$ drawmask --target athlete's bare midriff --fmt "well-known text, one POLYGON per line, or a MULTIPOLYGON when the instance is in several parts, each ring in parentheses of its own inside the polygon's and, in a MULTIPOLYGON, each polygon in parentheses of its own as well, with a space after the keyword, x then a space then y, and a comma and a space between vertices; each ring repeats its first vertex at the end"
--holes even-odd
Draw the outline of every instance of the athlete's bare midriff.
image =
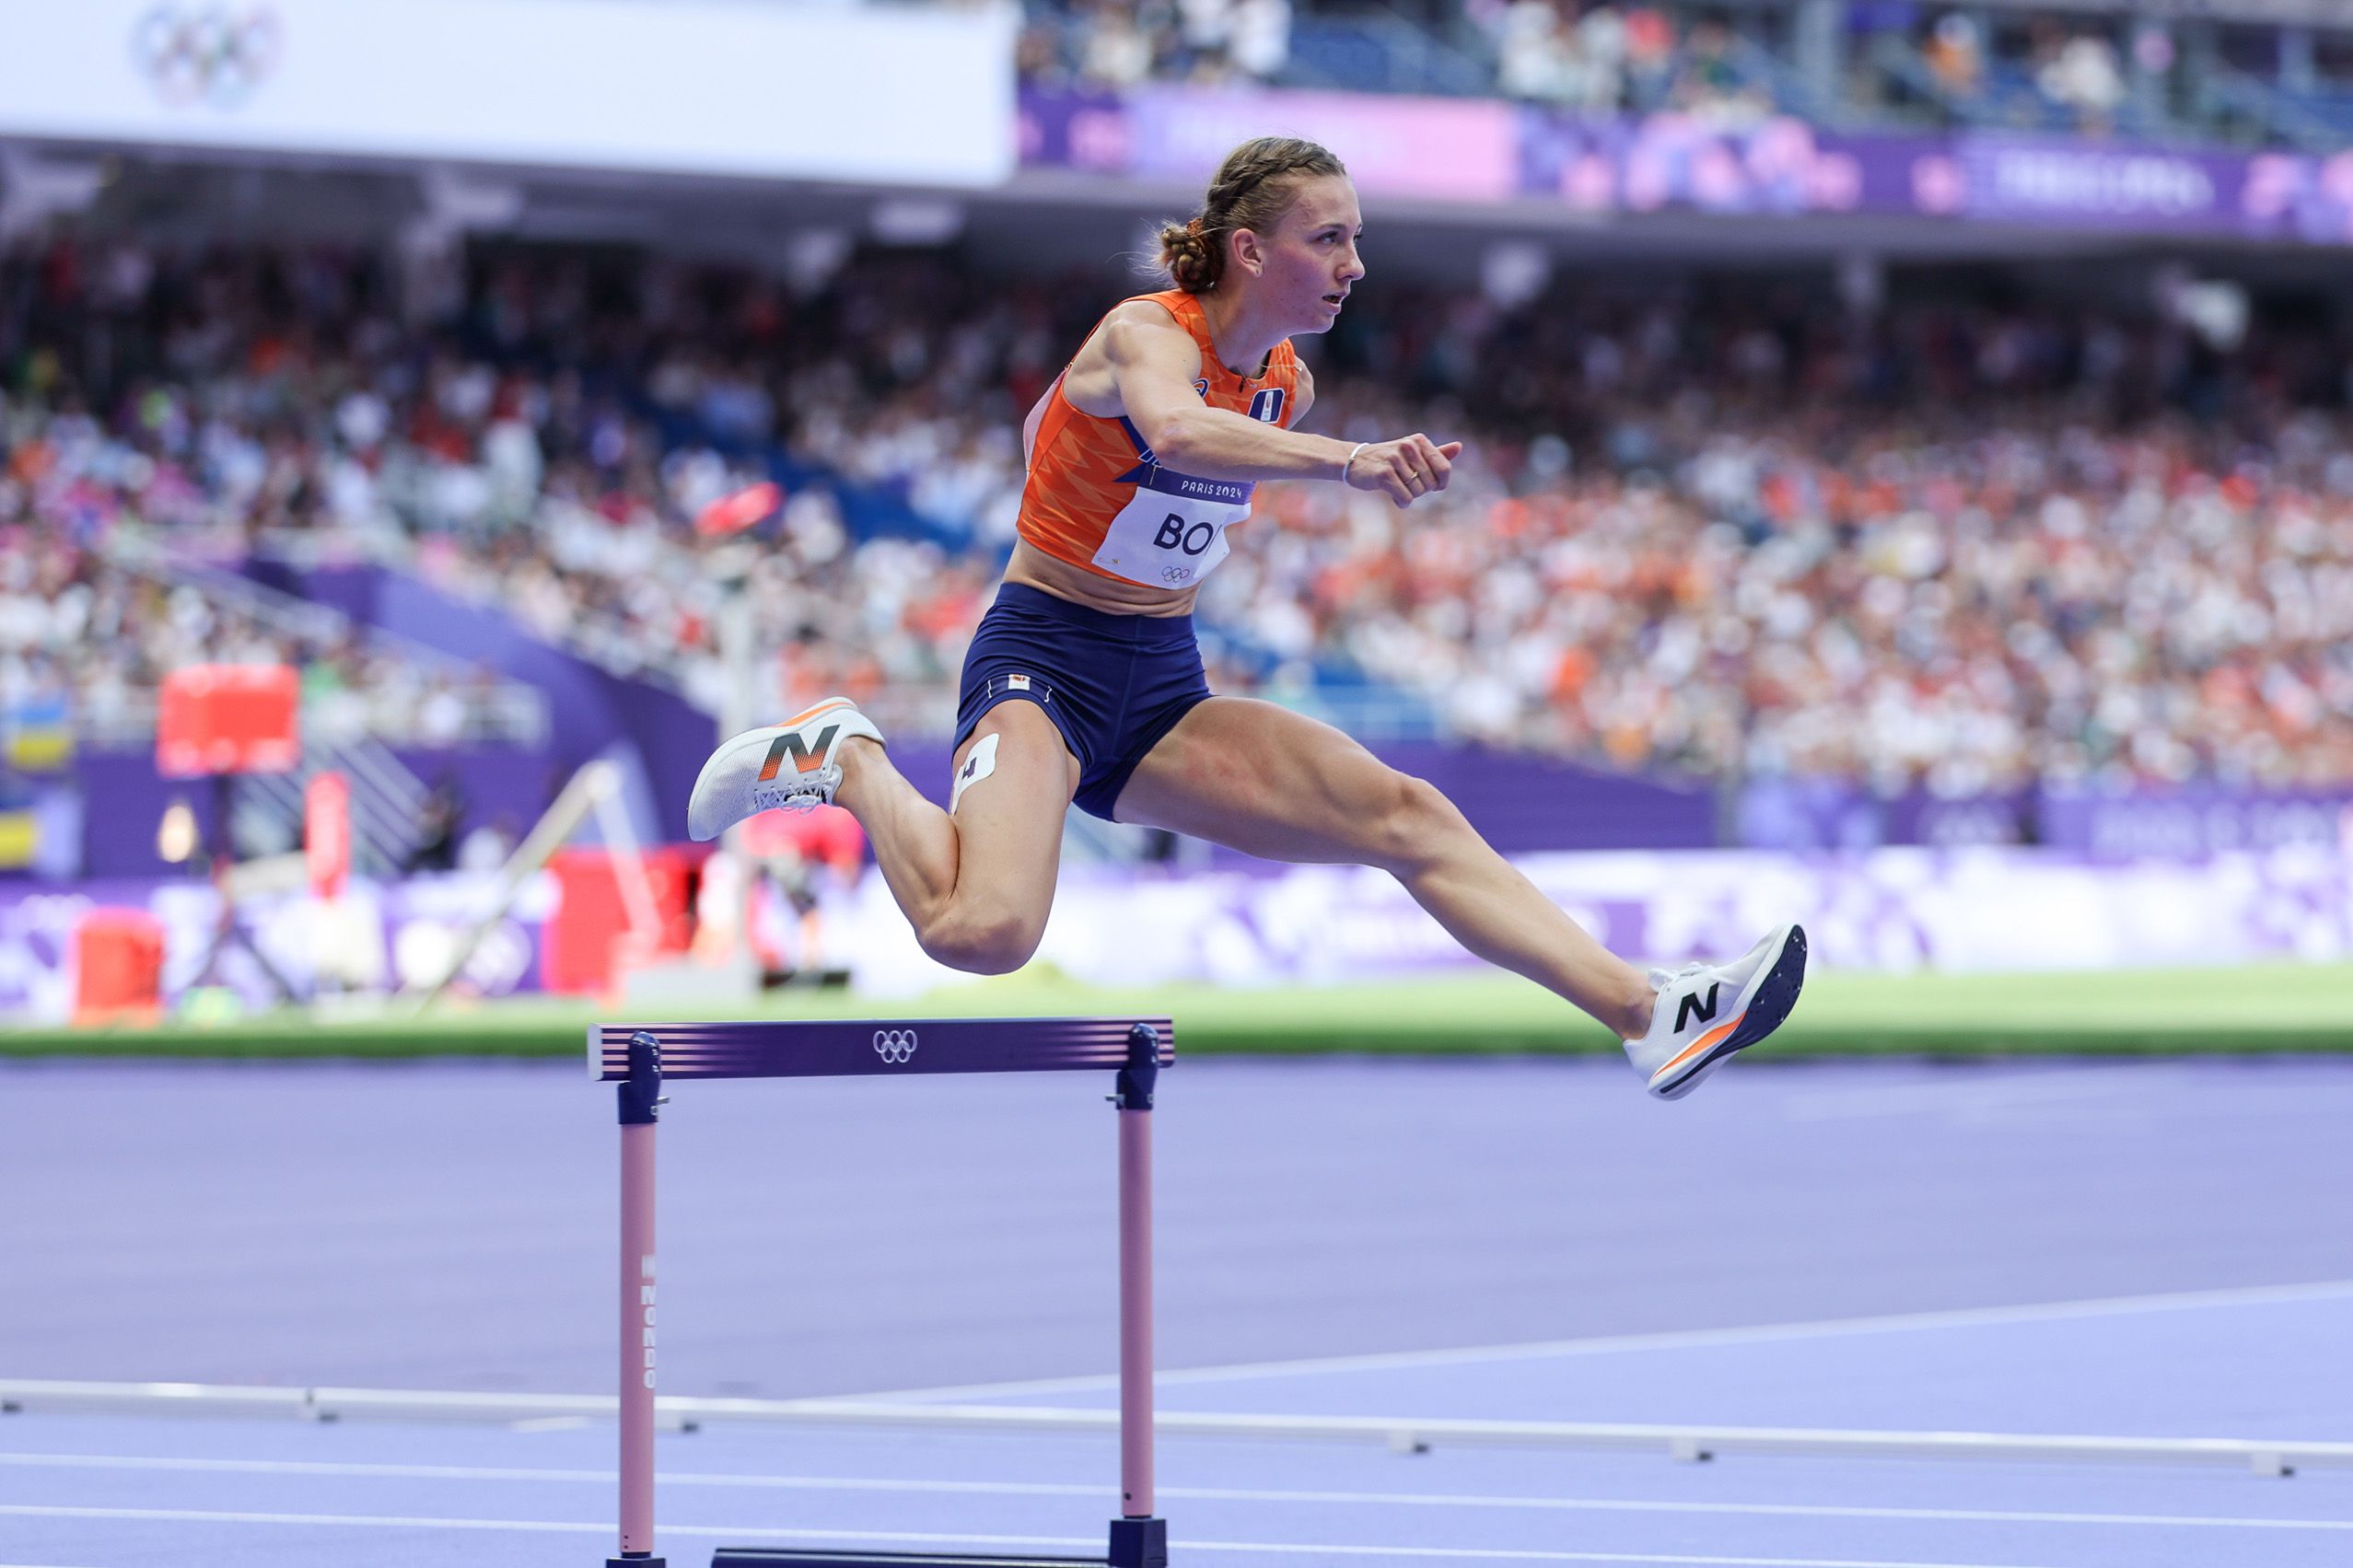
POLYGON ((1108 614, 1135 614, 1168 618, 1191 614, 1199 590, 1197 586, 1177 590, 1156 588, 1105 575, 1058 559, 1021 540, 1016 545, 1004 575, 1007 582, 1019 583, 1108 614))

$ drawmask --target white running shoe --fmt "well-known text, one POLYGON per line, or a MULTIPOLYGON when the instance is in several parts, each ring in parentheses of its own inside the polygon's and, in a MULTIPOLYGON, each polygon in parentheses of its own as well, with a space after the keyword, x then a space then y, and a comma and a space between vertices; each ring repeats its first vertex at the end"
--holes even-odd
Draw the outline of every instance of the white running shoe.
POLYGON ((884 743, 879 728, 845 697, 832 697, 781 724, 748 730, 723 742, 704 764, 689 798, 688 827, 696 841, 713 840, 732 824, 773 807, 806 810, 831 802, 844 777, 837 755, 844 742, 856 736, 884 743))
POLYGON ((1718 1063, 1766 1037, 1787 1018, 1802 986, 1808 948, 1803 928, 1792 923, 1774 929, 1741 958, 1720 965, 1693 964, 1672 973, 1654 969, 1648 977, 1658 992, 1650 1028, 1643 1037, 1625 1042, 1628 1056, 1656 1098, 1673 1099, 1687 1095, 1718 1063))

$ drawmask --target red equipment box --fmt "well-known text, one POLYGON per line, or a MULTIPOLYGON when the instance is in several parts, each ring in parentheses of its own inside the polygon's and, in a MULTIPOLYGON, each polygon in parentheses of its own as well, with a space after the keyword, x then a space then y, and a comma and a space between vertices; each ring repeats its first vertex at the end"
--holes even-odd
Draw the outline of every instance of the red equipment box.
POLYGON ((290 666, 204 665, 175 669, 164 680, 158 703, 157 753, 158 772, 168 777, 290 772, 297 766, 300 750, 297 730, 298 677, 290 666))

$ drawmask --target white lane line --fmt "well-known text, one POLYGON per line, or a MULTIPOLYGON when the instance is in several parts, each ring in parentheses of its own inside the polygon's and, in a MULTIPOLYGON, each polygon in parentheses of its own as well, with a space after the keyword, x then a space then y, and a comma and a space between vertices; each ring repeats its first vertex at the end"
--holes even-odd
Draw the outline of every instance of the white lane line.
MULTIPOLYGON (((2353 1532, 2353 1520, 1819 1504, 1562 1498, 1468 1493, 1421 1493, 1160 1486, 1159 1495, 1179 1500, 1333 1505, 1382 1505, 1509 1510, 1872 1519, 1905 1521, 2256 1529, 2353 1532)), ((392 1463, 0 1453, 0 1464, 39 1468, 462 1481, 507 1481, 613 1486, 616 1474, 603 1469, 455 1466, 392 1463)), ((978 1481, 678 1472, 663 1471, 658 1479, 664 1487, 899 1493, 938 1493, 1000 1496, 1080 1497, 1103 1495, 1101 1484, 978 1481)))
MULTIPOLYGON (((2030 1564, 1997 1564, 1911 1560, 1799 1558, 1500 1549, 1186 1540, 1180 1542, 1188 1551, 1424 1559, 1692 1565, 1695 1568, 2039 1568, 2030 1564)), ((328 1515, 174 1509, 146 1509, 0 1504, 0 1516, 193 1523, 299 1525, 365 1528, 444 1529, 579 1534, 616 1534, 615 1524, 597 1522, 328 1515)), ((822 1530, 728 1526, 663 1526, 660 1534, 670 1536, 1043 1548, 1097 1548, 1098 1539, 958 1534, 932 1532, 822 1530)))
MULTIPOLYGON (((2295 1284, 2234 1288, 1753 1326, 1233 1365, 1155 1373, 1156 1387, 1342 1373, 1380 1371, 1791 1342, 1856 1335, 1965 1329, 2169 1312, 2316 1302, 2353 1297, 2353 1279, 2295 1284)), ((1117 1375, 1104 1374, 1025 1381, 891 1391, 842 1398, 892 1402, 942 1401, 1116 1388, 1117 1375)))
POLYGON ((1700 1568, 2038 1568, 2029 1564, 1997 1564, 1899 1560, 1819 1559, 1621 1552, 1594 1552, 1545 1550, 1313 1546, 1286 1543, 1186 1541, 1187 1549, 1291 1554, 1342 1553, 1351 1559, 1364 1557, 1695 1565, 1700 1568))

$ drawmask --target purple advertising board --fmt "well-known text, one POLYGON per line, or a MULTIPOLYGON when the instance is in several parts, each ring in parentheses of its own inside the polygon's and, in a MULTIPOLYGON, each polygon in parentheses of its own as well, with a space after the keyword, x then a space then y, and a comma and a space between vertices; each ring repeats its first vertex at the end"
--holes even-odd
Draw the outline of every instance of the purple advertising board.
POLYGON ((2329 850, 2353 846, 2353 792, 2342 789, 2262 792, 2218 786, 2184 786, 2171 789, 2109 793, 2053 788, 2041 792, 2040 815, 2044 842, 2101 857, 2171 856, 2190 857, 2298 846, 2329 850))
POLYGON ((1157 87, 1119 97, 1028 89, 1020 101, 1021 158, 1026 166, 1202 182, 1231 146, 1255 134, 1300 134, 1334 148, 1366 195, 1488 203, 1513 198, 1547 199, 1593 216, 1674 211, 1788 215, 1858 214, 2157 234, 2353 244, 2353 151, 2324 157, 2012 134, 1839 134, 1784 114, 1736 128, 1673 111, 1637 119, 1591 118, 1486 100, 1157 87))
POLYGON ((1944 798, 1918 791, 1883 797, 1849 779, 1762 777, 1744 782, 1736 797, 1732 823, 1735 842, 1743 847, 1788 851, 1859 851, 1891 844, 1956 848, 1978 845, 2033 844, 2070 854, 2103 859, 2158 858, 2196 859, 2226 854, 2297 848, 2353 853, 2353 790, 2263 790, 2216 785, 2101 789, 2049 785, 2019 791, 1944 798))

